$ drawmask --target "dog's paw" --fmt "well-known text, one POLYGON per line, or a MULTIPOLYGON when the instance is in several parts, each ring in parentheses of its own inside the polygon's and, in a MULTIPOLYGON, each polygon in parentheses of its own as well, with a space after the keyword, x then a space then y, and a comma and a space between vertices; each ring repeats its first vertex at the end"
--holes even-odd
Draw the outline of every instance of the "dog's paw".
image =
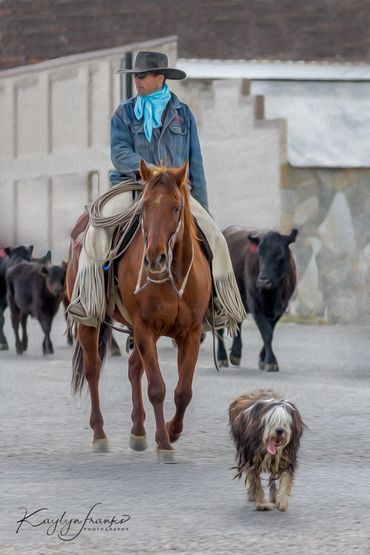
POLYGON ((273 504, 268 502, 263 502, 265 503, 256 503, 256 510, 259 511, 268 511, 273 510, 274 506, 273 504))
POLYGON ((288 506, 288 497, 286 496, 278 496, 276 500, 276 507, 281 511, 286 511, 288 506))

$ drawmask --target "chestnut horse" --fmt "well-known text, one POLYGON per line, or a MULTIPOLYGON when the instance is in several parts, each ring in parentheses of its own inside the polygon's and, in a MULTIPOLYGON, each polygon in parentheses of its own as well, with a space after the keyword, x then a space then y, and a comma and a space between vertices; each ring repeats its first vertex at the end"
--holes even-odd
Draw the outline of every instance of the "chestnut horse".
MULTIPOLYGON (((141 177, 145 185, 141 200, 141 213, 140 224, 129 246, 118 263, 118 289, 130 322, 125 319, 116 307, 112 316, 114 320, 131 325, 134 333, 134 348, 128 362, 128 372, 132 390, 132 425, 129 444, 132 449, 140 451, 146 448, 145 414, 142 397, 141 380, 145 371, 148 384, 148 396, 154 410, 156 425, 155 438, 160 459, 170 463, 174 453, 171 443, 178 439, 183 429, 183 420, 186 409, 192 397, 192 382, 199 351, 202 325, 211 298, 212 284, 209 264, 201 248, 190 209, 187 175, 188 164, 178 169, 151 169, 142 161, 140 168, 141 177), (166 424, 163 411, 166 392, 166 387, 159 364, 156 343, 160 336, 171 337, 177 344, 178 380, 174 394, 176 410, 172 419, 166 424)), ((91 399, 91 412, 90 425, 93 430, 93 450, 106 451, 108 447, 99 401, 98 380, 105 352, 104 343, 107 334, 106 324, 101 324, 100 329, 78 324, 78 344, 75 351, 72 383, 76 391, 81 388, 85 376, 88 382, 91 399)), ((72 254, 68 289, 71 293, 77 265, 72 254)))

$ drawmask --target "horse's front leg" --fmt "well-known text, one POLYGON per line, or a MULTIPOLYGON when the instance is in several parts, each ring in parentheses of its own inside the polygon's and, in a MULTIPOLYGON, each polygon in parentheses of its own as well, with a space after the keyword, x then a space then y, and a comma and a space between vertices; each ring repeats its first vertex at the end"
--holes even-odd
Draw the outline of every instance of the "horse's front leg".
MULTIPOLYGON (((173 449, 170 443, 164 417, 164 402, 166 394, 166 388, 165 383, 162 377, 159 365, 156 345, 157 337, 154 337, 153 332, 148 328, 142 325, 135 326, 135 347, 139 352, 142 364, 145 370, 148 382, 148 396, 154 410, 156 423, 156 433, 155 437, 158 448, 161 452, 173 453, 173 449)), ((165 453, 162 460, 166 461, 165 453)))
POLYGON ((192 331, 185 337, 177 340, 178 350, 178 368, 179 378, 175 390, 174 398, 176 407, 175 414, 171 421, 167 423, 167 428, 169 433, 170 441, 172 442, 177 440, 181 434, 183 429, 183 422, 185 411, 191 400, 192 396, 192 385, 195 368, 199 353, 201 332, 200 327, 192 331))
POLYGON ((146 416, 143 404, 141 381, 144 369, 142 365, 139 353, 136 347, 135 347, 129 358, 129 367, 128 372, 132 390, 132 411, 131 416, 133 425, 131 431, 129 442, 130 448, 136 451, 144 451, 147 447, 146 432, 144 424, 146 416))
POLYGON ((98 384, 102 364, 100 358, 98 349, 99 343, 99 328, 96 328, 79 324, 78 327, 78 338, 83 350, 83 365, 85 374, 89 387, 91 402, 91 406, 90 425, 93 431, 93 450, 99 452, 108 450, 108 440, 103 428, 103 419, 100 408, 98 384))

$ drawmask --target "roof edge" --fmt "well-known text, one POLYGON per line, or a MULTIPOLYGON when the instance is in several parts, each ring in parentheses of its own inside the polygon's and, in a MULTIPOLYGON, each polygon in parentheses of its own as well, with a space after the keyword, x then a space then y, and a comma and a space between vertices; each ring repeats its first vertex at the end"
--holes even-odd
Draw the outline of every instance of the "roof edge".
POLYGON ((126 44, 121 46, 108 49, 91 51, 59 57, 53 58, 40 62, 32 64, 28 64, 11 68, 0 70, 0 77, 3 78, 33 72, 37 72, 63 66, 86 62, 104 58, 121 57, 126 53, 132 51, 156 47, 166 44, 173 43, 177 43, 178 39, 177 35, 173 35, 162 38, 126 44))
POLYGON ((319 62, 267 60, 230 60, 190 59, 178 58, 176 67, 186 72, 189 78, 229 79, 238 78, 253 80, 282 80, 345 81, 370 81, 370 63, 334 62, 319 62))

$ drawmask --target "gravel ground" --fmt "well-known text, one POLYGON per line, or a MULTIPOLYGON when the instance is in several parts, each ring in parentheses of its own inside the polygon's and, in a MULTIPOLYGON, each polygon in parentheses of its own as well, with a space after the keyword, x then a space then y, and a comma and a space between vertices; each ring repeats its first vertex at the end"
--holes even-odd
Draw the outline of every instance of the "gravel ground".
MULTIPOLYGON (((176 446, 177 465, 166 465, 157 463, 154 442, 154 414, 146 398, 149 449, 142 453, 131 452, 127 445, 130 427, 131 393, 127 373, 127 357, 114 358, 106 363, 101 382, 102 409, 111 450, 105 454, 91 453, 91 433, 88 424, 90 402, 87 394, 73 398, 70 391, 71 350, 65 343, 63 318, 59 316, 53 328, 55 355, 44 359, 41 353, 41 332, 36 321, 30 323, 30 345, 28 354, 15 356, 13 336, 8 321, 6 331, 11 348, 0 354, 1 428, 0 481, 0 555, 16 555, 159 553, 266 554, 283 555, 368 555, 370 551, 370 389, 370 327, 313 326, 281 324, 276 331, 275 348, 281 370, 276 374, 260 372, 256 365, 261 340, 253 322, 248 322, 242 331, 245 348, 241 368, 223 369, 218 375, 213 367, 211 336, 202 347, 194 383, 194 396, 185 418, 185 432, 176 446), (259 513, 247 502, 242 482, 233 480, 234 450, 228 433, 227 408, 235 397, 253 387, 273 387, 297 404, 308 427, 303 438, 295 484, 287 513, 259 513), (68 519, 83 519, 90 511, 93 519, 130 519, 107 530, 99 523, 79 532, 81 523, 72 523, 69 536, 65 535, 68 519), (29 520, 18 523, 26 512, 29 520), (44 509, 30 518, 29 513, 44 509)), ((175 352, 169 340, 160 341, 160 359, 167 386, 166 412, 169 417, 173 410, 172 396, 176 378, 175 352)))

